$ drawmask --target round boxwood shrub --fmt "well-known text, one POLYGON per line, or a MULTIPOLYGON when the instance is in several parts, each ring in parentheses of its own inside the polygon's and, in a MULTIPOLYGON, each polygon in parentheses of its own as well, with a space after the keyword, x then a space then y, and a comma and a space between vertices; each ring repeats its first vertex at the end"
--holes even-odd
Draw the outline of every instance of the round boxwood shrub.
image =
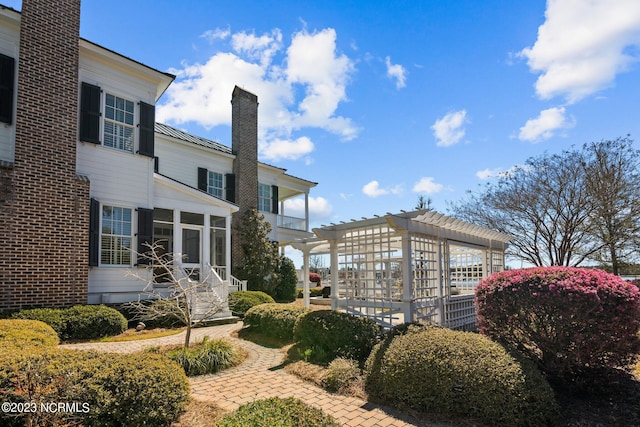
POLYGON ((120 334, 126 330, 128 323, 125 317, 118 310, 102 305, 77 305, 65 310, 65 315, 67 319, 67 332, 70 339, 92 339, 107 336, 112 336, 120 334))
POLYGON ((242 317, 251 308, 257 305, 267 303, 275 303, 275 300, 269 295, 261 291, 238 291, 229 294, 228 300, 228 304, 233 314, 242 317))
POLYGON ((530 359, 552 380, 564 385, 590 377, 596 372, 603 372, 610 368, 627 366, 640 351, 640 290, 617 276, 598 270, 563 267, 548 267, 506 271, 492 275, 481 282, 476 291, 476 300, 479 328, 481 333, 502 344, 511 351, 517 352, 530 359))
POLYGON ((35 320, 17 319, 2 319, 0 322, 0 342, 2 342, 1 350, 11 352, 20 349, 35 347, 56 347, 59 342, 58 334, 47 324, 43 322, 35 320))
POLYGON ((294 327, 298 318, 302 315, 309 312, 309 309, 293 304, 286 304, 271 303, 254 306, 245 313, 244 321, 244 325, 251 330, 275 337, 290 340, 293 338, 294 327))
POLYGON ((92 339, 107 336, 117 335, 123 332, 127 329, 127 320, 118 310, 101 305, 78 305, 68 308, 43 308, 22 310, 13 314, 13 318, 40 320, 50 325, 58 334, 61 340, 92 339))
MULTIPOLYGON (((67 416, 81 417, 84 425, 99 426, 165 426, 176 420, 189 401, 189 383, 183 370, 174 362, 160 355, 150 354, 113 354, 67 350, 52 350, 32 349, 27 351, 10 354, 0 354, 0 388, 5 393, 3 397, 8 402, 77 402, 77 410, 73 413, 48 413, 39 411, 31 417, 36 417, 34 425, 64 425, 67 416)), ((5 426, 15 420, 0 418, 5 426)))
POLYGON ((321 310, 311 312, 298 318, 294 331, 294 339, 301 348, 311 348, 313 352, 310 357, 321 355, 324 360, 314 359, 319 362, 327 362, 339 357, 353 359, 363 364, 374 346, 381 338, 382 328, 376 323, 370 319, 331 310, 321 310))
POLYGON ((340 425, 334 418, 329 415, 325 414, 322 410, 309 405, 298 399, 292 397, 284 399, 276 397, 256 401, 240 406, 237 410, 223 417, 217 424, 218 427, 270 427, 274 426, 283 427, 339 427, 340 425))
POLYGON ((541 374, 530 362, 520 363, 498 344, 481 335, 439 328, 426 329, 393 336, 385 348, 383 342, 372 352, 366 364, 366 389, 371 397, 399 407, 408 407, 416 411, 445 415, 477 418, 491 425, 548 425, 556 416, 558 411, 552 389, 541 374))
POLYGON ((292 260, 286 257, 281 257, 278 269, 278 274, 279 278, 273 294, 274 298, 277 302, 286 303, 293 302, 296 298, 297 294, 297 290, 296 288, 298 281, 296 270, 294 263, 292 260))

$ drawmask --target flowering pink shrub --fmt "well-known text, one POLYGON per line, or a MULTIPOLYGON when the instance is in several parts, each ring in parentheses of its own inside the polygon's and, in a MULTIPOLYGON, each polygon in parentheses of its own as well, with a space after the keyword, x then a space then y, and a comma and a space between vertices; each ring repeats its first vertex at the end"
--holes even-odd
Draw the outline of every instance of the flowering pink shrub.
POLYGON ((602 368, 627 367, 640 350, 640 290, 617 276, 598 270, 563 267, 538 267, 497 273, 483 280, 476 289, 476 302, 479 328, 481 333, 534 361, 553 380, 570 381, 602 368))
POLYGON ((320 274, 311 272, 310 274, 309 272, 309 281, 313 283, 316 283, 318 287, 320 286, 321 282, 321 278, 322 278, 320 274))

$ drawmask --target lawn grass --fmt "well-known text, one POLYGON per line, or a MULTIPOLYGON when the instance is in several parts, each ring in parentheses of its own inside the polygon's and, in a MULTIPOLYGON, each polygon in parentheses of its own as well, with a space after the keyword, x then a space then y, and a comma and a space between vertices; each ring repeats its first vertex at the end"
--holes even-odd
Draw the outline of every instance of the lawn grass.
POLYGON ((129 329, 121 334, 115 336, 103 337, 90 342, 122 342, 133 341, 157 338, 179 334, 184 331, 184 328, 170 329, 159 328, 147 330, 137 331, 134 329, 129 329))

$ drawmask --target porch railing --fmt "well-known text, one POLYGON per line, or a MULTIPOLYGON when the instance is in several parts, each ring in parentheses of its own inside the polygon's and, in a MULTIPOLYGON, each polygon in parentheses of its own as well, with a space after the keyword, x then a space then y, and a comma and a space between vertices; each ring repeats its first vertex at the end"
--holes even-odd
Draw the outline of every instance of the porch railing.
POLYGON ((277 226, 280 227, 293 230, 306 231, 307 226, 306 223, 306 219, 282 215, 277 215, 277 226))

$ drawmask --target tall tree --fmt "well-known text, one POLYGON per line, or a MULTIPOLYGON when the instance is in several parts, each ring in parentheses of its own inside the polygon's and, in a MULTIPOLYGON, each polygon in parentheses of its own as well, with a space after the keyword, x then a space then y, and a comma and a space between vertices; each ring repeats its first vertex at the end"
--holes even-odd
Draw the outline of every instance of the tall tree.
POLYGON ((419 194, 417 203, 415 207, 416 210, 423 210, 421 209, 431 210, 432 199, 429 197, 425 197, 424 195, 420 195, 419 194))
POLYGON ((585 171, 585 185, 594 205, 591 221, 594 236, 604 244, 602 250, 598 252, 598 261, 611 267, 613 274, 620 274, 620 266, 637 260, 637 249, 639 243, 640 229, 640 151, 633 148, 633 142, 628 136, 615 139, 588 143, 583 146, 583 163, 585 171))
POLYGON ((461 219, 514 236, 508 249, 510 255, 535 265, 553 265, 576 266, 593 256, 602 246, 589 231, 594 208, 584 183, 584 168, 579 155, 574 151, 565 151, 555 155, 545 155, 528 159, 525 164, 500 175, 497 180, 487 184, 480 193, 470 193, 467 199, 452 207, 453 214, 461 219))

